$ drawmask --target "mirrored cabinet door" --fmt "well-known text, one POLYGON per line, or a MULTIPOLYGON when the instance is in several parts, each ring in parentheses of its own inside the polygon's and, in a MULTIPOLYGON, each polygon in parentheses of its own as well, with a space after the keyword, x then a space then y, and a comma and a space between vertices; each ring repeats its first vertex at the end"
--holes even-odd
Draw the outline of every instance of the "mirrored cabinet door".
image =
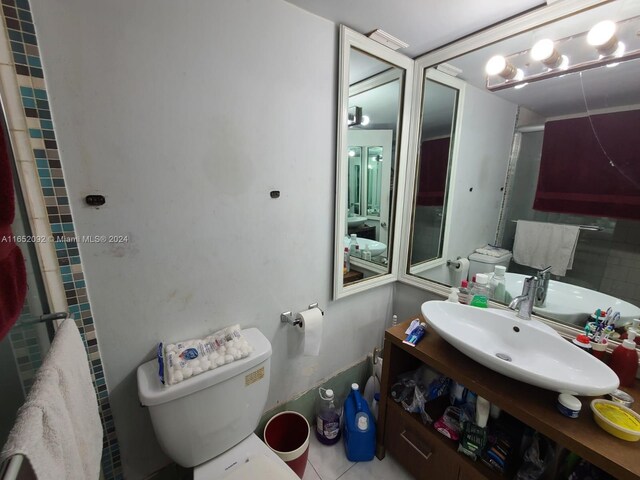
POLYGON ((453 85, 456 81, 438 71, 428 70, 424 84, 422 95, 422 108, 415 173, 415 184, 413 189, 412 214, 409 262, 408 268, 409 273, 416 274, 434 266, 434 263, 441 263, 445 255, 445 227, 447 215, 447 201, 449 197, 450 179, 453 169, 453 153, 458 100, 462 87, 453 85))
POLYGON ((334 297, 338 298, 395 280, 397 276, 397 231, 399 225, 395 217, 403 198, 399 193, 403 183, 407 144, 406 138, 410 103, 409 91, 412 81, 412 60, 349 29, 341 27, 341 58, 336 189, 336 236, 334 256, 334 297))

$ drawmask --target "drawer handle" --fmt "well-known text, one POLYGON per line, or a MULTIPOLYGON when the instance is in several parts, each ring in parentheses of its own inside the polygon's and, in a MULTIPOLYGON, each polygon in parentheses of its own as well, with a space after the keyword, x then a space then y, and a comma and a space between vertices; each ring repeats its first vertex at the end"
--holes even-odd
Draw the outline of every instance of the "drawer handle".
POLYGON ((402 438, 426 460, 427 460, 431 457, 433 452, 431 451, 430 451, 426 454, 420 449, 405 435, 406 431, 405 429, 400 435, 402 438))

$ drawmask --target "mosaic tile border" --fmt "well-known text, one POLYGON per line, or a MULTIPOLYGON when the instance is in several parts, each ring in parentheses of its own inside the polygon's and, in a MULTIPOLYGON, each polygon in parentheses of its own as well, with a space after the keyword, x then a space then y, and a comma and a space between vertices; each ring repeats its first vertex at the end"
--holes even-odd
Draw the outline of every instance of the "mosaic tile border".
POLYGON ((66 239, 76 235, 55 134, 33 18, 28 0, 1 0, 4 34, 7 38, 26 123, 29 140, 51 232, 56 237, 55 252, 69 310, 74 315, 89 357, 92 376, 100 409, 100 414, 104 430, 102 469, 106 480, 123 478, 120 454, 100 352, 98 347, 90 303, 87 294, 82 264, 76 242, 66 239))

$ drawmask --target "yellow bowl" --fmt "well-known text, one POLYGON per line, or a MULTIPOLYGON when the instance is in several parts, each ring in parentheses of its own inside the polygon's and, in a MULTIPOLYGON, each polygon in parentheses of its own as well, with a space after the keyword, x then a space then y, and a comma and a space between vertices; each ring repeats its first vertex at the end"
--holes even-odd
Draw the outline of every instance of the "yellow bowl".
POLYGON ((607 432, 616 437, 624 440, 634 442, 640 440, 640 415, 634 411, 615 402, 602 399, 594 399, 590 404, 596 423, 607 432))

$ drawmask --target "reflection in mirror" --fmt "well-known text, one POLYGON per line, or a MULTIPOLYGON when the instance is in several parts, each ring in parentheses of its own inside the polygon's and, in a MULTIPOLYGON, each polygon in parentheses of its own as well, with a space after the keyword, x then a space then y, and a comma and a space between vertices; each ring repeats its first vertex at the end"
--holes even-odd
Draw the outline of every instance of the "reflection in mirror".
MULTIPOLYGON (((530 48, 541 39, 583 41, 591 27, 605 19, 620 22, 640 15, 640 1, 617 0, 514 36, 447 61, 449 65, 461 70, 459 78, 467 84, 466 97, 471 92, 485 103, 484 124, 476 124, 477 134, 485 136, 485 142, 495 142, 498 124, 512 139, 511 146, 494 151, 492 158, 476 151, 475 168, 485 182, 501 177, 504 190, 501 208, 492 195, 474 195, 481 183, 469 178, 462 187, 454 189, 454 205, 466 205, 463 215, 454 210, 447 256, 451 259, 469 258, 469 274, 456 276, 453 269, 434 268, 420 273, 421 277, 446 285, 458 286, 462 278, 484 272, 491 274, 499 264, 507 268, 505 302, 522 293, 523 278, 534 276, 539 280, 534 313, 582 329, 599 309, 605 313, 609 308, 617 330, 610 337, 624 336, 635 318, 640 317, 640 166, 638 159, 640 114, 640 59, 620 58, 618 46, 609 53, 582 46, 580 50, 602 64, 586 70, 561 72, 538 81, 520 82, 517 87, 490 92, 485 65, 494 55, 519 56, 526 51, 533 66, 530 48), (514 108, 511 121, 500 121, 491 104, 514 108), (454 233, 457 224, 466 224, 466 243, 455 242, 454 233), (546 266, 551 268, 549 273, 542 273, 546 266)), ((464 166, 463 156, 471 141, 464 131, 457 139, 461 161, 452 174, 458 179, 464 166)), ((465 101, 462 109, 465 123, 480 108, 465 101)), ((640 37, 627 40, 626 51, 640 50, 640 37)), ((545 67, 549 71, 560 68, 559 64, 545 67)))
POLYGON ((421 127, 416 175, 416 184, 414 200, 414 218, 412 224, 410 251, 410 273, 416 273, 422 268, 428 268, 428 262, 443 258, 445 210, 450 165, 452 140, 454 131, 458 93, 458 89, 427 77, 424 83, 421 127))
POLYGON ((349 226, 360 226, 367 218, 360 216, 361 208, 361 180, 362 158, 362 147, 358 146, 348 146, 348 162, 349 166, 348 177, 348 206, 349 210, 348 221, 349 226))
POLYGON ((413 61, 342 26, 341 75, 341 112, 338 129, 338 159, 336 223, 336 272, 334 295, 338 297, 395 280, 393 268, 394 230, 398 226, 393 217, 397 208, 398 186, 405 174, 399 171, 399 160, 401 149, 407 149, 401 138, 404 134, 402 127, 403 115, 408 115, 409 103, 404 93, 410 85, 413 61))
POLYGON ((349 170, 349 200, 346 211, 347 235, 344 242, 349 246, 350 264, 350 279, 354 282, 389 271, 389 253, 392 204, 392 173, 396 168, 394 164, 397 154, 395 147, 399 121, 401 113, 400 109, 402 80, 402 70, 352 47, 350 57, 348 110, 355 113, 349 123, 347 135, 347 153, 350 164, 353 158, 355 168, 349 170), (362 155, 357 161, 351 156, 353 152, 362 155))

